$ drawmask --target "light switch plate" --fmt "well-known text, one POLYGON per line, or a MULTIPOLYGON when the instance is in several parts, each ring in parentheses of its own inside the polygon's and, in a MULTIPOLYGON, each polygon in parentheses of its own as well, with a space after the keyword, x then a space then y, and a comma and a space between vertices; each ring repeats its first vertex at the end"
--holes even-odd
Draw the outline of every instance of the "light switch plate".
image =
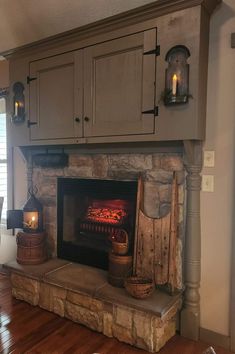
POLYGON ((204 150, 204 167, 214 167, 215 165, 215 151, 210 151, 206 150, 205 152, 204 150))
POLYGON ((212 175, 202 175, 202 191, 207 192, 214 192, 214 176, 212 175))

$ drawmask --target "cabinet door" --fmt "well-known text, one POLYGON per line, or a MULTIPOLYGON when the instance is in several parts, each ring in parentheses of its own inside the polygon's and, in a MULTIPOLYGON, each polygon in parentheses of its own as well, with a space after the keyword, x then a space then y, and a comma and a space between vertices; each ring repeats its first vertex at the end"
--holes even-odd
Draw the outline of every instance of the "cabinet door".
POLYGON ((80 119, 82 115, 82 103, 83 99, 82 78, 82 51, 76 51, 36 61, 30 63, 30 78, 33 79, 30 83, 30 132, 31 140, 45 140, 50 139, 55 140, 57 139, 78 137, 82 135, 82 122, 80 119))
POLYGON ((85 136, 111 136, 141 134, 149 134, 154 133, 154 128, 155 119, 154 114, 143 114, 142 112, 148 110, 153 110, 155 103, 155 79, 156 55, 144 55, 145 52, 156 48, 156 29, 152 29, 143 32, 113 40, 84 49, 84 130, 85 136))

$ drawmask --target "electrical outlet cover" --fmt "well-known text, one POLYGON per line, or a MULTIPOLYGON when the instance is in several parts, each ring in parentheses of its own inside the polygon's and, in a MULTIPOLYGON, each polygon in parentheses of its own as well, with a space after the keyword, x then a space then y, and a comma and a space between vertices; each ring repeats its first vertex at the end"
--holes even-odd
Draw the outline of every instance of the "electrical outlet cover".
POLYGON ((204 151, 204 167, 214 167, 215 165, 215 151, 204 151))
POLYGON ((202 175, 202 191, 207 192, 214 192, 214 176, 212 175, 202 175))

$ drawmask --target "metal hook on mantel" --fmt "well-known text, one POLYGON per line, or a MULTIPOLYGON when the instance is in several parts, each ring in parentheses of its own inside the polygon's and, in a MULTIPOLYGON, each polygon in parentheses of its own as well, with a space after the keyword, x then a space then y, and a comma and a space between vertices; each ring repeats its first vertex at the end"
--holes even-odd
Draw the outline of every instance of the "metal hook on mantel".
POLYGON ((34 165, 43 168, 63 168, 68 166, 68 160, 69 160, 68 156, 69 155, 64 152, 64 148, 61 148, 61 152, 50 152, 48 148, 46 148, 46 152, 33 155, 33 159, 34 165))

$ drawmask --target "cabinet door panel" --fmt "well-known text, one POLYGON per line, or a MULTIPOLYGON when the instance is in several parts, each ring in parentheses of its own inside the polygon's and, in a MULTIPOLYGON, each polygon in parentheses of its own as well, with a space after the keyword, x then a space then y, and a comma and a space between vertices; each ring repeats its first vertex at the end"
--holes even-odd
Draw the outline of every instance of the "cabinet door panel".
POLYGON ((82 117, 82 79, 81 75, 82 71, 82 52, 78 52, 68 53, 54 57, 48 58, 30 63, 30 77, 37 79, 30 82, 30 119, 31 123, 36 122, 36 124, 30 127, 31 140, 71 138, 82 135, 82 123, 75 122, 75 117, 82 117))
POLYGON ((154 133, 154 114, 142 114, 142 111, 153 109, 154 105, 155 89, 155 73, 156 59, 155 55, 143 55, 144 52, 156 47, 156 29, 152 29, 144 32, 114 40, 84 49, 84 115, 88 117, 84 123, 84 128, 85 136, 103 136, 141 134, 148 134, 154 133))

